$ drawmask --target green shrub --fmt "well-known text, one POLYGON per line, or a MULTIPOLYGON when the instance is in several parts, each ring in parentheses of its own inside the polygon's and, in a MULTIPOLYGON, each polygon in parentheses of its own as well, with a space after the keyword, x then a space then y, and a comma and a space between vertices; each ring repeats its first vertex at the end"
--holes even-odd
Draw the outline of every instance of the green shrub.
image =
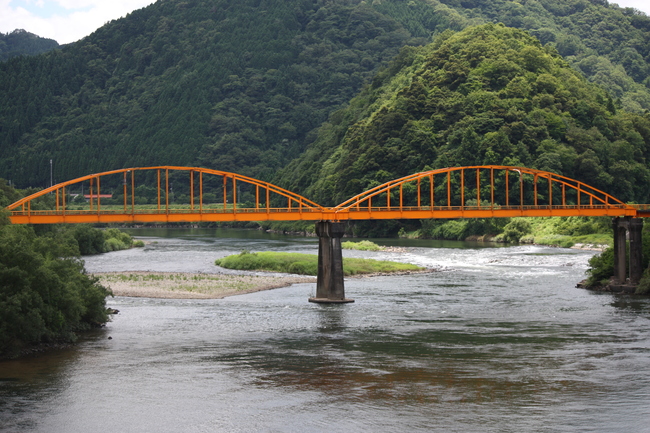
POLYGON ((344 242, 343 241, 341 245, 343 249, 350 249, 368 251, 379 251, 383 248, 373 242, 367 240, 363 240, 359 242, 348 241, 344 242))
POLYGON ((636 289, 635 294, 645 295, 650 293, 650 269, 646 268, 643 273, 642 277, 636 289))
POLYGON ((73 235, 77 242, 79 247, 79 251, 81 255, 87 255, 103 253, 105 251, 104 248, 105 237, 102 231, 87 225, 76 225, 72 230, 73 235))
POLYGON ((531 224, 526 220, 522 218, 514 218, 504 227, 503 232, 503 238, 505 242, 514 243, 518 243, 520 239, 525 235, 531 233, 531 224))
POLYGON ((588 261, 590 268, 586 271, 589 275, 586 282, 586 286, 589 287, 596 285, 608 279, 614 275, 614 247, 609 247, 600 254, 594 256, 588 261))
POLYGON ((121 250, 128 249, 128 246, 116 238, 109 238, 105 240, 103 249, 105 253, 106 252, 117 251, 121 250))

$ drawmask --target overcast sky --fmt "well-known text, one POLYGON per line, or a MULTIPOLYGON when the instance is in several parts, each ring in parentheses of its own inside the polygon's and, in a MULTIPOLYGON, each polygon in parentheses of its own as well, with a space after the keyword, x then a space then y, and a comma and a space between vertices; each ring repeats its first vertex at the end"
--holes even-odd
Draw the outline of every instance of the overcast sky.
MULTIPOLYGON (((62 44, 69 43, 80 39, 88 35, 109 21, 122 17, 134 10, 142 8, 155 2, 154 0, 0 0, 0 32, 7 33, 17 29, 23 29, 43 37, 51 38, 62 44)), ((650 15, 650 0, 617 0, 609 3, 617 3, 622 7, 634 7, 650 15)))

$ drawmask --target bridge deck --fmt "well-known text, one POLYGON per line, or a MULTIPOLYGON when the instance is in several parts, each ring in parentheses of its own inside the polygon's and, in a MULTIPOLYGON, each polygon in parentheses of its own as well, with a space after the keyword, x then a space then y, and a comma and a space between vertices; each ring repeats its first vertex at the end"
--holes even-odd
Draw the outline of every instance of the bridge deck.
POLYGON ((528 217, 573 216, 645 216, 650 217, 650 211, 639 211, 633 207, 610 206, 551 206, 517 206, 494 208, 458 206, 456 207, 419 207, 388 208, 382 207, 339 210, 335 208, 326 208, 322 210, 309 210, 275 208, 268 211, 257 209, 238 209, 234 211, 177 209, 167 211, 146 209, 127 212, 110 210, 92 211, 11 211, 10 220, 15 224, 97 223, 207 222, 262 221, 325 221, 404 219, 435 219, 528 217))

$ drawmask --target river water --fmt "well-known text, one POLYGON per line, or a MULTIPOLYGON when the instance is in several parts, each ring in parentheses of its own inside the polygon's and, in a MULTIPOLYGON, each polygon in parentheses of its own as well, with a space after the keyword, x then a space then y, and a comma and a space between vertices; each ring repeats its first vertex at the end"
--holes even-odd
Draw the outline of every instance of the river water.
MULTIPOLYGON (((452 242, 381 240, 383 244, 402 244, 404 252, 362 252, 344 251, 344 255, 404 261, 439 268, 440 273, 346 279, 346 296, 357 300, 351 305, 319 305, 306 302, 316 291, 313 283, 217 300, 169 300, 115 297, 107 302, 121 312, 104 328, 83 337, 75 347, 25 359, 0 363, 0 432, 349 432, 353 431, 502 432, 650 432, 650 300, 596 293, 574 288, 583 277, 591 252, 530 246, 501 248, 452 242)), ((159 230, 133 232, 147 241, 147 247, 85 258, 88 271, 152 270, 157 271, 219 272, 213 259, 244 250, 317 251, 316 239, 277 236, 251 231, 221 230, 159 230)))

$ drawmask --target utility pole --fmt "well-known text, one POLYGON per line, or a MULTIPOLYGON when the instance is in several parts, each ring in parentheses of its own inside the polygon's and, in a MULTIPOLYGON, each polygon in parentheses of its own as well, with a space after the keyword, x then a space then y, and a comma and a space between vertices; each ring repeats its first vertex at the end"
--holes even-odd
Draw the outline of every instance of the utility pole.
POLYGON ((52 169, 53 165, 53 161, 54 160, 50 159, 50 187, 54 186, 53 185, 53 171, 52 169))

